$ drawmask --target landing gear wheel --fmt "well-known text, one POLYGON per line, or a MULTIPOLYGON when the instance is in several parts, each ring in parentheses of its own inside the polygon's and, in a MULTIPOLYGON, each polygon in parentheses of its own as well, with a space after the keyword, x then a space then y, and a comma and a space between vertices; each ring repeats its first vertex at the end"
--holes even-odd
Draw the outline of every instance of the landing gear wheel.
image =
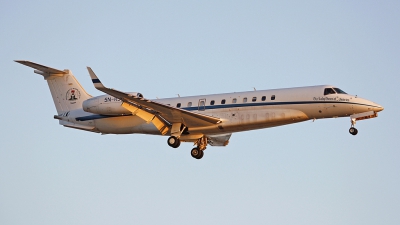
POLYGON ((358 131, 356 128, 352 127, 349 129, 349 133, 353 135, 357 135, 358 131))
POLYGON ((198 149, 199 148, 194 148, 191 150, 191 154, 193 158, 200 159, 204 156, 204 152, 203 151, 198 149))
POLYGON ((181 142, 177 137, 172 136, 170 137, 169 137, 167 142, 170 147, 177 148, 179 147, 181 142))
POLYGON ((202 149, 200 152, 201 154, 198 159, 201 159, 204 155, 204 151, 202 149))

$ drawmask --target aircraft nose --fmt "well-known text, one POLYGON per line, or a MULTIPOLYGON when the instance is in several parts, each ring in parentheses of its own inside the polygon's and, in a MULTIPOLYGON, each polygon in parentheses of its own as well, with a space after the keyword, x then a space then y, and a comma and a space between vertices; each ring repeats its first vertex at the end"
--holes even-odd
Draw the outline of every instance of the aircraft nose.
POLYGON ((376 104, 376 106, 377 110, 375 111, 379 112, 384 110, 384 107, 380 105, 376 104))
POLYGON ((363 99, 365 101, 365 105, 366 104, 369 111, 379 112, 384 110, 384 107, 376 103, 369 100, 363 99))
POLYGON ((373 106, 372 109, 373 111, 378 112, 385 110, 384 109, 384 107, 380 105, 373 102, 370 103, 372 103, 371 106, 373 106))

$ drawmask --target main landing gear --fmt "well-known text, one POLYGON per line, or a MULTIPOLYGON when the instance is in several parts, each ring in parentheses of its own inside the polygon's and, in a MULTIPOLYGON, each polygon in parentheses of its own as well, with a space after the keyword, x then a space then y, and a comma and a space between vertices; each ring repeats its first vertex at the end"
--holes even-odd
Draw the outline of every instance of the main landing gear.
MULTIPOLYGON (((204 155, 204 150, 205 150, 208 143, 208 141, 207 137, 203 136, 203 137, 197 140, 196 139, 195 145, 197 145, 197 147, 193 148, 191 151, 191 156, 196 159, 201 159, 204 155)), ((174 136, 170 136, 172 137, 169 137, 167 142, 170 147, 177 148, 179 147, 181 142, 180 139, 174 136)))

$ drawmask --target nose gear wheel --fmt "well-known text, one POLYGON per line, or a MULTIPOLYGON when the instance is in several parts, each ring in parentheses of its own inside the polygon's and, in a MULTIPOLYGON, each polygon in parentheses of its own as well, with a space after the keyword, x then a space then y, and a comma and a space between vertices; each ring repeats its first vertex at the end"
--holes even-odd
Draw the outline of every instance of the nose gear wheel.
POLYGON ((355 127, 351 127, 349 130, 349 133, 353 135, 357 135, 358 131, 355 127))

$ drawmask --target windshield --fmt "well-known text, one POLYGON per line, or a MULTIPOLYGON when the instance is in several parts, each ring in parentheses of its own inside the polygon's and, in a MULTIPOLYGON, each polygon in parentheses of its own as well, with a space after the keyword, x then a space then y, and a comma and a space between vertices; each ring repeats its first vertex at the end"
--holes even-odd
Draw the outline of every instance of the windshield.
POLYGON ((332 88, 339 94, 348 94, 339 88, 332 88))
POLYGON ((337 93, 331 88, 325 88, 324 93, 324 95, 335 94, 337 93))

